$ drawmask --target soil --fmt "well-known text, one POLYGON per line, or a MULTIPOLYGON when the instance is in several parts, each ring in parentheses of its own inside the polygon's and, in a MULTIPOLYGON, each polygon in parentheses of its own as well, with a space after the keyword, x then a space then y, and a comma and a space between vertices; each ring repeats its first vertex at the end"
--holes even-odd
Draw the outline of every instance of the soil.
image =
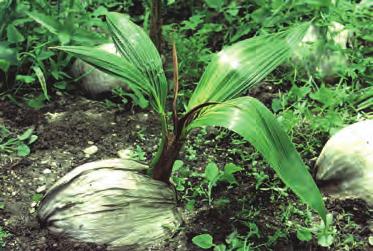
MULTIPOLYGON (((78 165, 95 160, 118 157, 118 150, 131 148, 136 149, 139 145, 145 153, 146 160, 150 160, 157 146, 159 135, 159 127, 155 116, 151 112, 125 108, 107 108, 102 102, 94 101, 72 95, 64 94, 56 97, 39 111, 17 106, 7 101, 0 101, 0 122, 17 134, 32 126, 39 139, 31 146, 31 154, 24 158, 18 157, 14 154, 0 156, 0 201, 4 202, 5 207, 0 210, 0 226, 10 234, 6 239, 5 250, 107 250, 102 246, 78 242, 54 235, 41 228, 36 218, 37 204, 33 202, 37 189, 41 195, 58 179, 78 165), (95 154, 87 155, 82 151, 93 144, 99 148, 95 154)), ((248 233, 247 222, 254 222, 260 230, 260 235, 251 238, 258 250, 326 250, 318 246, 316 240, 302 242, 297 239, 295 232, 281 221, 285 207, 295 204, 301 210, 305 208, 289 190, 287 196, 282 196, 270 189, 256 189, 254 176, 242 171, 237 178, 240 186, 229 187, 225 184, 219 184, 214 190, 214 199, 225 198, 228 202, 208 206, 205 199, 197 200, 193 213, 184 209, 183 214, 185 222, 180 230, 168 243, 149 250, 200 250, 190 241, 194 236, 203 233, 210 233, 214 238, 214 243, 223 243, 228 235, 235 230, 240 234, 248 233), (289 236, 279 236, 271 248, 262 244, 266 242, 269 236, 274 236, 277 229, 289 228, 289 236), (259 215, 236 214, 253 208, 259 215)), ((365 243, 345 250, 369 250, 367 239, 371 235, 367 221, 373 218, 372 213, 363 201, 353 200, 340 201, 327 199, 327 207, 336 217, 336 225, 339 235, 343 237, 352 234, 357 242, 365 243)), ((232 143, 231 134, 216 142, 212 141, 219 131, 211 129, 206 133, 204 143, 198 145, 195 140, 188 140, 186 147, 193 146, 196 151, 196 159, 188 160, 185 153, 180 156, 186 165, 201 171, 207 162, 207 156, 213 156, 216 163, 223 165, 229 161, 244 163, 241 157, 233 152, 227 153, 226 149, 232 149, 237 146, 232 143)), ((189 185, 198 187, 202 181, 197 177, 191 177, 189 185)), ((265 173, 270 177, 275 177, 272 171, 264 166, 265 173)), ((246 151, 253 152, 249 144, 242 144, 246 151)), ((181 200, 180 205, 184 207, 185 201, 181 200)), ((296 222, 296 216, 292 216, 291 220, 296 222)), ((178 197, 185 198, 181 192, 178 197)), ((283 187, 279 180, 278 186, 283 187)), ((259 156, 258 161, 262 163, 259 156)))

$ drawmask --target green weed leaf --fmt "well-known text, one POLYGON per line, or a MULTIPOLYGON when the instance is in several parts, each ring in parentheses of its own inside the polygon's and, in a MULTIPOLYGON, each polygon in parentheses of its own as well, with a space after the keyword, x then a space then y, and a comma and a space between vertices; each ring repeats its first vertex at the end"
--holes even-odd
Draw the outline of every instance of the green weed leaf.
POLYGON ((208 6, 208 7, 212 8, 216 10, 220 10, 223 6, 225 1, 223 0, 205 0, 205 1, 208 6))
POLYGON ((315 92, 310 94, 310 97, 315 100, 323 104, 327 107, 329 107, 335 104, 337 100, 336 101, 336 97, 334 91, 329 88, 325 87, 325 85, 323 85, 315 92))
POLYGON ((23 133, 17 137, 18 139, 18 140, 22 141, 26 141, 25 140, 30 138, 33 132, 33 130, 34 129, 30 128, 28 129, 23 133))
POLYGON ((318 244, 323 247, 329 247, 333 244, 334 238, 332 234, 328 233, 323 233, 325 234, 320 234, 318 237, 318 244))
POLYGON ((18 146, 17 149, 17 155, 21 157, 24 157, 29 155, 30 153, 30 149, 26 144, 22 144, 18 146))
POLYGON ((44 96, 46 99, 47 100, 49 100, 49 98, 48 94, 46 81, 44 75, 44 74, 39 66, 35 66, 31 69, 33 69, 38 79, 43 92, 44 96))
POLYGON ((297 238, 302 241, 310 241, 312 238, 312 233, 309 229, 302 227, 301 227, 297 230, 296 234, 297 238))
POLYGON ((237 182, 234 176, 235 173, 240 171, 243 170, 242 168, 232 163, 227 163, 224 168, 224 172, 221 178, 221 180, 227 181, 228 183, 233 184, 237 184, 237 182))
POLYGON ((219 175, 219 169, 215 163, 211 162, 209 163, 208 163, 205 169, 205 173, 204 174, 208 181, 211 182, 215 182, 219 175))
POLYGON ((13 24, 9 24, 7 27, 7 32, 8 42, 13 43, 17 43, 22 42, 26 39, 25 38, 18 30, 13 24))
POLYGON ((203 234, 193 237, 192 242, 199 247, 203 249, 209 249, 213 247, 214 246, 213 241, 213 237, 209 234, 203 234))
POLYGON ((42 200, 43 196, 42 194, 37 193, 32 196, 32 201, 35 202, 40 202, 42 200))

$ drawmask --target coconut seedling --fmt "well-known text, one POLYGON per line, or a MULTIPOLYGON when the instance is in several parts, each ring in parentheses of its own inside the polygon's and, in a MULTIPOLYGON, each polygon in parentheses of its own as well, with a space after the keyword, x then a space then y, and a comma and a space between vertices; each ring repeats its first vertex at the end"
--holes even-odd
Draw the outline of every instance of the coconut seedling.
POLYGON ((127 86, 143 92, 148 98, 152 107, 159 117, 160 125, 160 145, 149 167, 131 160, 104 160, 90 163, 77 167, 57 182, 47 193, 41 203, 38 214, 40 221, 52 231, 65 234, 76 239, 108 245, 114 248, 128 246, 142 248, 169 237, 175 232, 181 221, 176 206, 175 194, 169 182, 173 165, 189 133, 195 128, 207 126, 225 127, 237 133, 247 140, 260 152, 284 183, 307 204, 318 212, 323 220, 326 221, 326 211, 321 194, 295 148, 273 114, 258 100, 250 96, 239 97, 247 89, 260 81, 287 58, 302 39, 309 25, 302 24, 279 33, 255 37, 230 46, 213 56, 183 112, 177 112, 178 78, 176 48, 173 49, 174 77, 175 86, 172 103, 172 118, 167 117, 166 103, 168 88, 168 84, 162 65, 161 57, 145 32, 123 15, 118 13, 108 13, 107 23, 116 47, 121 56, 115 55, 96 48, 80 46, 63 46, 55 48, 67 52, 105 72, 123 80, 127 86))

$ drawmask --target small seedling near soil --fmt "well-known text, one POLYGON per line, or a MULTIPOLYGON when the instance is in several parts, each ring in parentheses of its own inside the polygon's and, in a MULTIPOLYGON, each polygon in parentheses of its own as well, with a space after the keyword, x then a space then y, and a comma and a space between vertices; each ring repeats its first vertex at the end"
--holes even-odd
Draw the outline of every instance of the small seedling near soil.
POLYGON ((5 230, 0 226, 0 247, 5 247, 5 238, 9 237, 10 235, 10 233, 5 230))
POLYGON ((37 140, 37 135, 33 134, 33 129, 31 128, 28 129, 20 135, 15 135, 8 130, 5 126, 0 125, 0 153, 11 153, 16 152, 18 156, 23 157, 24 157, 30 154, 30 150, 29 146, 37 140))
POLYGON ((208 163, 205 169, 204 175, 205 181, 207 184, 207 192, 209 204, 210 206, 212 202, 212 189, 220 182, 227 182, 231 185, 236 184, 238 184, 233 174, 242 170, 244 170, 242 168, 232 163, 226 164, 223 171, 219 170, 218 166, 213 162, 209 162, 211 163, 208 163))
MULTIPOLYGON (((61 46, 55 48, 69 53, 98 68, 123 80, 130 88, 143 93, 149 99, 150 105, 159 116, 161 128, 159 148, 150 165, 151 177, 144 175, 144 165, 128 160, 111 160, 89 163, 77 168, 57 182, 46 195, 39 210, 39 218, 52 229, 63 232, 78 239, 117 246, 140 245, 147 246, 156 239, 161 240, 169 236, 169 231, 165 233, 161 223, 174 224, 173 229, 177 228, 178 216, 173 192, 170 188, 170 178, 174 164, 188 136, 195 128, 213 126, 226 128, 240 135, 258 150, 286 185, 307 204, 318 212, 323 220, 326 221, 326 211, 321 194, 295 148, 273 114, 260 102, 254 98, 246 96, 240 97, 245 91, 264 78, 288 57, 297 46, 307 30, 309 23, 298 25, 283 32, 255 37, 230 46, 213 56, 183 112, 177 111, 179 85, 177 56, 175 44, 173 48, 174 88, 170 117, 166 104, 168 85, 160 55, 146 33, 121 13, 107 13, 107 22, 115 45, 121 56, 108 53, 98 48, 79 46, 61 46), (85 228, 80 226, 83 222, 91 226, 85 228), (105 196, 95 197, 101 192, 105 192, 105 196), (116 210, 106 210, 108 206, 116 210), (56 207, 64 209, 56 211, 56 207)), ((210 166, 206 175, 211 190, 219 179, 223 179, 231 183, 235 183, 233 174, 237 168, 229 165, 223 173, 210 166)))

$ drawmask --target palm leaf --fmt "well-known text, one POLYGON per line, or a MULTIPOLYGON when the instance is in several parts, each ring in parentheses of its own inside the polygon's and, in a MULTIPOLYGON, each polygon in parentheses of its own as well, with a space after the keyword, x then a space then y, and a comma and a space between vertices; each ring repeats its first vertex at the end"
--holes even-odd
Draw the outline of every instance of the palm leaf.
POLYGON ((249 97, 241 97, 224 102, 220 104, 210 106, 202 111, 188 126, 186 130, 202 126, 218 126, 227 128, 237 133, 247 140, 261 153, 285 184, 291 189, 305 202, 319 213, 324 221, 326 218, 326 210, 319 190, 301 159, 295 148, 284 131, 280 126, 273 114, 261 103, 256 99, 249 97))
POLYGON ((248 88, 257 83, 261 80, 285 60, 291 53, 295 47, 299 44, 308 28, 309 24, 307 23, 298 26, 287 31, 269 35, 260 36, 242 41, 224 49, 213 57, 211 62, 207 67, 203 75, 190 99, 187 110, 188 111, 201 104, 207 102, 221 102, 236 97, 248 88))
MULTIPOLYGON (((111 53, 109 53, 99 48, 95 48, 82 46, 59 46, 53 48, 65 51, 71 54, 92 65, 102 71, 117 77, 121 79, 131 88, 135 90, 139 90, 146 94, 147 96, 152 97, 155 92, 152 85, 148 81, 146 77, 131 63, 124 58, 111 53)), ((158 104, 151 100, 150 101, 151 105, 156 109, 158 104)))
POLYGON ((125 15, 112 12, 107 15, 108 26, 115 44, 119 52, 140 72, 145 76, 148 82, 152 87, 152 95, 155 100, 157 111, 164 114, 167 94, 167 81, 164 72, 161 58, 156 48, 144 30, 129 20, 125 15))

